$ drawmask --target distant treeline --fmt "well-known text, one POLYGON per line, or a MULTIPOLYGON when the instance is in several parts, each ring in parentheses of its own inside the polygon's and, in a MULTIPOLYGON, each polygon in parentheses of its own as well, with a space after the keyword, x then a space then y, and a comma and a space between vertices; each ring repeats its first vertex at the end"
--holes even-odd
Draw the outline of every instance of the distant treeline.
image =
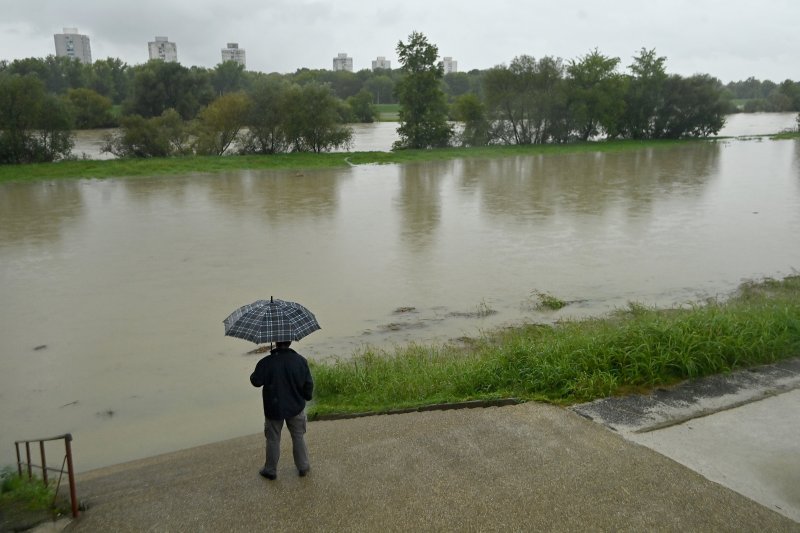
MULTIPOLYGON (((122 126, 126 136, 109 139, 108 150, 122 156, 152 156, 224 152, 234 145, 248 153, 274 153, 284 151, 323 151, 349 142, 347 122, 370 122, 376 118, 375 104, 397 103, 397 86, 404 75, 402 69, 352 72, 302 69, 286 74, 247 71, 235 62, 224 62, 213 68, 190 67, 156 60, 132 66, 112 57, 86 65, 69 58, 51 56, 0 62, 0 163, 48 161, 70 156, 70 130, 122 126)), ((724 114, 739 111, 800 111, 800 83, 787 80, 779 84, 751 79, 725 85, 709 75, 686 77, 666 73, 665 60, 644 48, 624 73, 620 71, 620 59, 605 56, 596 51, 571 61, 546 56, 537 60, 524 55, 491 69, 445 74, 440 85, 449 107, 450 118, 467 123, 467 130, 458 138, 461 144, 562 142, 599 136, 622 138, 672 138, 712 134, 720 129, 724 114)))

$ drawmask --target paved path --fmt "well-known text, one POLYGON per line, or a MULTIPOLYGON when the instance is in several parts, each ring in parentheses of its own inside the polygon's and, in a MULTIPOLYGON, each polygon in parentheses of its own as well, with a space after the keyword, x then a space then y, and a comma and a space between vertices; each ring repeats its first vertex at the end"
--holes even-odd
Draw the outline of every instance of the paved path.
POLYGON ((728 487, 800 523, 800 425, 797 420, 800 409, 800 357, 774 364, 684 383, 674 388, 658 390, 649 395, 605 399, 572 407, 574 411, 613 429, 629 440, 646 446, 685 465, 709 479, 728 487))
POLYGON ((292 466, 288 435, 285 439, 278 480, 269 482, 258 475, 264 452, 263 435, 245 437, 85 473, 78 478, 79 494, 90 508, 66 528, 75 531, 519 531, 800 531, 800 524, 667 458, 569 410, 542 404, 530 403, 514 406, 403 414, 309 423, 308 441, 313 467, 308 477, 299 478, 292 466))

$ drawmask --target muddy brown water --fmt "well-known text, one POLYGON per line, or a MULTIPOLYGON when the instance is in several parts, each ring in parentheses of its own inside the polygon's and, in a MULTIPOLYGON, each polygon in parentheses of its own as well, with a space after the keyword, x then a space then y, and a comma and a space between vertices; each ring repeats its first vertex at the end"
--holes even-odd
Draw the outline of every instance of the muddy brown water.
POLYGON ((742 280, 789 275, 800 267, 800 141, 730 140, 686 146, 612 154, 596 153, 361 167, 305 172, 240 171, 225 174, 0 184, 0 464, 14 464, 13 440, 72 432, 78 471, 261 431, 260 393, 247 380, 259 356, 246 354, 256 346, 224 335, 222 321, 237 306, 270 296, 300 301, 315 312, 323 328, 295 345, 308 358, 346 357, 365 345, 390 347, 412 341, 446 342, 504 325, 601 314, 635 301, 649 305, 677 305, 731 293, 742 280), (556 313, 535 309, 537 290, 574 302, 556 313))

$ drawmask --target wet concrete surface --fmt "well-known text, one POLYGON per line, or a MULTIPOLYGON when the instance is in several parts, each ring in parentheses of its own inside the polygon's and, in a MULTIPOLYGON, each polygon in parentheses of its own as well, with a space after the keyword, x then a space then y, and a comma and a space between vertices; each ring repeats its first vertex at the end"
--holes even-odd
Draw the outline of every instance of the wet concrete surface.
POLYGON ((571 407, 574 411, 619 433, 628 440, 648 447, 690 468, 698 473, 800 523, 800 366, 800 357, 774 364, 684 383, 672 388, 655 391, 649 395, 606 399, 571 407))
POLYGON ((509 406, 401 414, 309 423, 308 441, 312 462, 311 474, 300 479, 292 464, 289 438, 282 439, 283 452, 276 482, 258 476, 264 453, 264 436, 255 435, 84 473, 78 477, 78 491, 89 508, 66 528, 70 531, 585 531, 800 531, 800 524, 722 485, 709 480, 677 462, 564 408, 534 403, 509 406))

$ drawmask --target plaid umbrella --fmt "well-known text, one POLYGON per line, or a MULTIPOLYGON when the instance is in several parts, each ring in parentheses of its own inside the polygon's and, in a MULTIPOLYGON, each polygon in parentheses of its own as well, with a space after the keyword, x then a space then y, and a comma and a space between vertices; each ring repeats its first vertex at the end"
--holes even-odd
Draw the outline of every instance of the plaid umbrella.
POLYGON ((296 341, 321 328, 313 314, 303 306, 298 303, 271 298, 269 301, 261 300, 241 307, 229 315, 224 321, 225 335, 245 339, 257 344, 270 342, 296 341))

